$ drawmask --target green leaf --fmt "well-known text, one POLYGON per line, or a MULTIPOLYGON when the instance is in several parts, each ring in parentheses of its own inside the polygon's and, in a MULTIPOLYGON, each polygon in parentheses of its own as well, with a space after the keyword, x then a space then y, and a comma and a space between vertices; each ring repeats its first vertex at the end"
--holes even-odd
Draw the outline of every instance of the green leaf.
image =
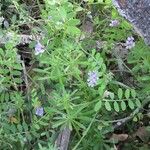
POLYGON ((9 96, 10 96, 8 92, 6 93, 5 94, 5 100, 6 102, 9 101, 9 96))
POLYGON ((141 107, 141 103, 139 99, 135 99, 137 100, 135 102, 138 107, 141 107))
POLYGON ((49 124, 49 123, 41 121, 39 121, 39 124, 43 126, 48 126, 49 124))
POLYGON ((64 124, 65 122, 65 120, 63 119, 61 120, 55 121, 55 122, 52 127, 55 128, 56 128, 64 124))
POLYGON ((116 112, 119 112, 120 108, 119 110, 119 106, 117 102, 115 100, 114 104, 114 108, 116 112))
POLYGON ((17 63, 19 64, 15 63, 17 64, 13 64, 13 68, 18 70, 22 70, 22 68, 21 64, 17 63))
POLYGON ((79 24, 80 24, 80 20, 79 19, 75 19, 71 18, 72 19, 68 20, 67 25, 70 26, 75 26, 79 24))
POLYGON ((32 137, 30 133, 28 132, 26 135, 27 138, 30 142, 32 139, 32 137))
POLYGON ((126 104, 123 100, 121 103, 121 108, 123 111, 126 110, 126 104))
POLYGON ((118 90, 118 98, 121 99, 122 99, 123 95, 123 91, 120 87, 118 90))
MULTIPOLYGON (((9 129, 14 133, 18 132, 17 131, 17 129, 15 125, 13 123, 10 127, 9 125, 9 129)), ((8 123, 6 126, 7 128, 8 123)))
POLYGON ((17 16, 16 18, 16 15, 13 15, 11 19, 11 21, 14 25, 15 24, 17 16))
POLYGON ((39 130, 40 128, 41 127, 37 124, 34 124, 35 129, 39 130))
POLYGON ((101 56, 98 61, 98 65, 100 69, 102 65, 103 67, 103 58, 101 56))
POLYGON ((111 106, 109 102, 107 101, 106 100, 105 105, 106 110, 111 111, 111 106))
POLYGON ((18 123, 17 127, 20 133, 21 131, 22 133, 23 129, 22 126, 19 124, 18 123))
POLYGON ((101 70, 104 74, 106 71, 106 65, 104 64, 103 65, 102 63, 101 70))
POLYGON ((136 96, 136 91, 133 89, 131 89, 131 95, 134 99, 136 96))
POLYGON ((21 74, 21 72, 17 70, 13 70, 12 73, 14 76, 20 76, 21 74))
POLYGON ((41 81, 50 79, 52 77, 48 76, 44 76, 46 77, 39 77, 37 80, 41 81))
POLYGON ((140 79, 138 80, 146 81, 150 81, 150 76, 143 76, 138 78, 140 79))
POLYGON ((126 89, 125 94, 126 99, 129 99, 130 95, 130 90, 128 89, 126 89))
POLYGON ((80 35, 81 32, 80 31, 77 27, 73 26, 67 26, 66 32, 69 34, 74 35, 80 35))
POLYGON ((96 60, 98 60, 98 62, 101 57, 100 53, 97 53, 95 56, 96 60))
POLYGON ((22 81, 20 78, 14 78, 13 80, 14 82, 19 84, 23 82, 22 81))
POLYGON ((28 126, 25 121, 24 123, 23 121, 23 127, 25 131, 28 131, 28 126))
POLYGON ((14 45, 12 43, 8 42, 5 44, 5 48, 8 50, 14 49, 13 48, 14 45))
POLYGON ((83 9, 83 8, 79 6, 75 9, 76 12, 84 10, 83 9))
MULTIPOLYGON (((86 128, 83 124, 79 122, 74 120, 75 125, 80 127, 82 129, 86 130, 86 128)), ((71 128, 72 128, 72 127, 71 126, 71 128)))
POLYGON ((134 109, 134 105, 133 101, 129 99, 128 102, 128 104, 129 108, 134 109))
POLYGON ((0 48, 0 55, 2 55, 3 57, 4 53, 4 52, 2 48, 0 48))
POLYGON ((66 19, 67 13, 64 7, 60 7, 59 9, 59 13, 61 17, 63 20, 64 22, 66 19))
POLYGON ((113 101, 114 99, 114 93, 110 93, 110 97, 113 101))
POLYGON ((135 116, 133 119, 134 122, 137 122, 138 120, 139 119, 135 116))
POLYGON ((102 101, 100 99, 95 105, 94 109, 95 111, 99 111, 102 105, 102 101))
POLYGON ((105 83, 102 82, 100 87, 98 89, 99 94, 102 96, 104 92, 104 90, 106 87, 105 83))

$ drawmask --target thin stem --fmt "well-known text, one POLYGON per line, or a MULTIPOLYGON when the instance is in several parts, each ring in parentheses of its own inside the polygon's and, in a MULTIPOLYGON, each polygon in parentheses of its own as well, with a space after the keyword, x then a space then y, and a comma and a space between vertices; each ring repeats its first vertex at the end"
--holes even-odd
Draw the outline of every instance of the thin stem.
POLYGON ((86 130, 83 134, 83 135, 79 141, 73 148, 72 150, 76 150, 77 148, 80 144, 84 138, 86 136, 92 125, 95 120, 97 113, 96 113, 91 122, 86 130))

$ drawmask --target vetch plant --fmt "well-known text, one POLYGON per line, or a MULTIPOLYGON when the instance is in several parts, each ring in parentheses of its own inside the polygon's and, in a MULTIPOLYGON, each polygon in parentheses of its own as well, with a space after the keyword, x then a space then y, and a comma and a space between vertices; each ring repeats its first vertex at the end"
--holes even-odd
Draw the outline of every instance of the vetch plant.
MULTIPOLYGON (((126 127, 126 132, 130 133, 130 123, 138 111, 142 110, 143 105, 150 95, 149 80, 150 62, 149 58, 150 54, 149 48, 143 45, 142 40, 139 44, 139 38, 136 38, 136 46, 134 38, 131 35, 131 26, 126 21, 119 17, 117 12, 111 7, 110 0, 100 1, 88 0, 85 2, 70 0, 45 0, 42 2, 38 0, 33 7, 34 9, 28 9, 30 4, 14 1, 9 1, 7 6, 2 4, 3 10, 8 6, 8 10, 0 12, 0 15, 5 17, 9 23, 9 28, 5 27, 4 18, 0 16, 1 31, 0 38, 6 41, 0 43, 0 127, 0 144, 1 149, 39 149, 54 149, 56 141, 66 139, 56 135, 64 136, 64 128, 68 128, 71 134, 67 137, 69 142, 69 149, 97 150, 114 149, 116 143, 107 136, 113 134, 115 130, 114 126, 120 122, 122 127, 122 118, 126 117, 131 119, 126 127), (120 57, 125 68, 121 73, 113 53, 113 45, 117 45, 118 51, 116 52, 120 52, 124 49, 124 45, 128 49, 135 48, 129 52, 130 59, 120 57), (94 27, 90 38, 86 37, 83 39, 80 38, 82 31, 82 25, 86 24, 87 20, 91 20, 91 23, 94 27), (27 36, 32 37, 32 34, 45 35, 43 36, 33 37, 32 42, 24 42, 19 38, 24 34, 30 34, 27 36), (109 25, 106 16, 109 18, 114 18, 109 25), (125 37, 128 37, 125 43, 121 44, 125 37), (34 56, 29 50, 32 49, 34 56), (94 45, 98 42, 100 46, 94 45), (129 67, 128 63, 133 63, 129 67), (99 10, 99 5, 101 9, 102 13, 99 10), (11 7, 12 11, 8 11, 11 7)), ((125 121, 123 125, 127 125, 125 121)))

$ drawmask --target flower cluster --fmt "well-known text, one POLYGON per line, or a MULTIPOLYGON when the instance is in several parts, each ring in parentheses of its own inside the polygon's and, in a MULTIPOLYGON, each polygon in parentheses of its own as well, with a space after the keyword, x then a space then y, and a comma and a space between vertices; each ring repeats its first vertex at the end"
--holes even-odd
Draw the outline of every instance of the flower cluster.
POLYGON ((36 115, 42 117, 44 113, 44 108, 42 107, 37 107, 35 113, 36 115))
POLYGON ((96 71, 91 71, 88 73, 88 77, 87 82, 89 87, 93 87, 96 86, 99 78, 98 76, 98 72, 96 71))
POLYGON ((111 23, 108 25, 111 27, 115 27, 119 25, 121 23, 117 20, 111 20, 111 23))
POLYGON ((44 52, 45 50, 43 45, 38 41, 36 45, 35 46, 35 55, 38 55, 44 52))
POLYGON ((126 49, 130 49, 134 47, 135 45, 134 39, 131 35, 131 37, 128 37, 125 44, 126 48, 126 49))

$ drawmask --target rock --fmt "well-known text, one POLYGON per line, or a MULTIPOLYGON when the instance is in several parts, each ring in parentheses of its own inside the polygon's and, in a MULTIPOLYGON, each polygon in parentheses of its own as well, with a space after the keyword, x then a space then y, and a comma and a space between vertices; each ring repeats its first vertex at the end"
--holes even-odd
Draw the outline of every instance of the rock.
POLYGON ((143 37, 146 44, 150 45, 150 0, 113 0, 113 4, 117 9, 120 15, 124 17, 131 23, 138 34, 142 37, 143 37))
POLYGON ((65 127, 59 134, 55 142, 56 146, 57 146, 58 150, 68 150, 68 146, 70 138, 71 132, 71 130, 69 128, 65 127))

